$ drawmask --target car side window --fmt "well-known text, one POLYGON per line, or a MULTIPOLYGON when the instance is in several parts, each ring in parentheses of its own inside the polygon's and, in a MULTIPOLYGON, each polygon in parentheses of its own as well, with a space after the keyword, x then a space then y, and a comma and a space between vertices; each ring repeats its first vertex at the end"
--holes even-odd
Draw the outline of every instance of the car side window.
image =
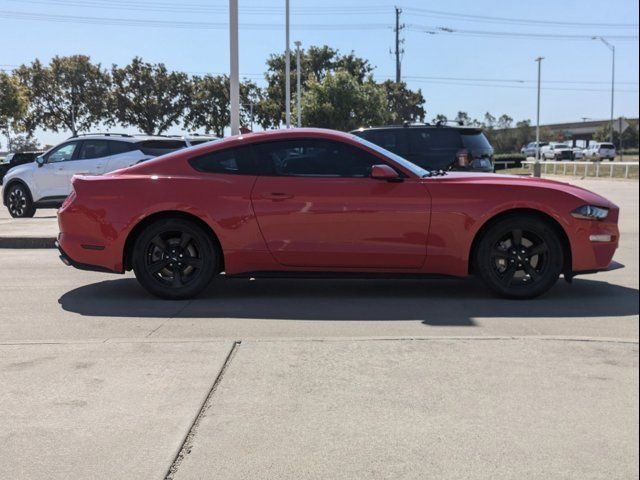
POLYGON ((109 141, 110 155, 116 155, 124 153, 129 152, 135 149, 132 144, 133 143, 128 142, 118 141, 109 141))
POLYGON ((399 155, 405 154, 407 149, 404 141, 404 131, 397 129, 393 130, 374 130, 367 132, 366 139, 390 151, 399 155))
POLYGON ((47 162, 50 163, 59 163, 57 162, 67 161, 72 159, 77 146, 77 142, 72 142, 60 146, 53 150, 47 157, 47 162))
POLYGON ((77 159, 80 160, 92 159, 105 157, 110 155, 110 152, 108 142, 105 140, 84 140, 81 145, 77 159))
POLYGON ((208 173, 251 175, 256 175, 257 171, 256 164, 251 147, 238 147, 212 152, 194 157, 189 160, 190 165, 198 171, 208 173))
POLYGON ((342 177, 361 178, 369 176, 373 165, 381 162, 375 157, 359 149, 340 142, 316 139, 303 139, 299 140, 277 141, 256 145, 256 149, 259 160, 264 166, 264 171, 280 176, 329 177, 342 177))

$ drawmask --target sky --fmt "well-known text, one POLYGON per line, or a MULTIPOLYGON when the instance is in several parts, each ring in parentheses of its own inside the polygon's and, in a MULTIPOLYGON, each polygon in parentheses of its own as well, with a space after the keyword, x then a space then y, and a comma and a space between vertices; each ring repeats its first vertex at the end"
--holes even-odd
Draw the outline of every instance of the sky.
MULTIPOLYGON (((427 120, 440 113, 452 118, 461 110, 479 119, 488 111, 496 117, 504 113, 517 120, 530 119, 535 122, 537 65, 534 58, 543 56, 541 124, 608 118, 610 106, 611 51, 591 36, 603 36, 616 46, 616 85, 615 116, 638 117, 638 0, 576 0, 498 1, 456 0, 433 2, 414 0, 291 0, 291 41, 300 40, 303 46, 326 45, 367 58, 375 67, 375 79, 394 78, 394 6, 402 7, 403 42, 402 75, 410 88, 421 89, 426 100, 427 120)), ((0 0, 0 28, 3 40, 0 58, 0 68, 10 69, 38 58, 45 63, 56 55, 84 54, 105 66, 126 64, 135 56, 189 73, 229 73, 228 0, 0 0)), ((261 83, 268 55, 285 50, 284 0, 239 0, 240 12, 240 75, 261 83)), ((41 144, 54 144, 67 137, 68 133, 40 132, 36 132, 41 144)), ((179 127, 168 133, 180 133, 179 127)))

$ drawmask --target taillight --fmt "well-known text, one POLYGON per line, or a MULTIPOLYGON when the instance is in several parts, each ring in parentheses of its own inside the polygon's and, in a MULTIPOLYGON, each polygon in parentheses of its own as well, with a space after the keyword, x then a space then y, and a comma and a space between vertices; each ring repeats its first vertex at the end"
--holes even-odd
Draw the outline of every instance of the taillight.
POLYGON ((457 152, 457 163, 458 167, 469 167, 471 163, 471 159, 469 153, 466 149, 462 149, 457 152))

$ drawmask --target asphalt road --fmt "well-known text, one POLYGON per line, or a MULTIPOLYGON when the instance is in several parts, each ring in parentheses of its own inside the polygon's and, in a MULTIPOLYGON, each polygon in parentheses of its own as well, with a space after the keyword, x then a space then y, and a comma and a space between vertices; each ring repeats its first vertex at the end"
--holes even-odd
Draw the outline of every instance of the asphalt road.
POLYGON ((418 281, 352 280, 217 280, 206 294, 193 301, 167 302, 146 295, 131 275, 117 276, 79 271, 62 266, 53 250, 0 250, 4 274, 0 286, 0 436, 0 475, 4 478, 212 478, 638 478, 638 182, 584 179, 575 183, 603 194, 621 206, 622 242, 616 258, 626 269, 576 278, 572 286, 561 281, 548 295, 533 301, 508 301, 494 298, 475 280, 418 281))

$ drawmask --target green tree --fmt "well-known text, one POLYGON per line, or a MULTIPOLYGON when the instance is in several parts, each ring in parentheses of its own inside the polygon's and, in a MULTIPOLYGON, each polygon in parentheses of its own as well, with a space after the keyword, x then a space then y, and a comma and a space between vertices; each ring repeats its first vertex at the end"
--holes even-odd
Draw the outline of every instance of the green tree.
MULTIPOLYGON (((184 122, 187 128, 204 129, 206 133, 212 132, 218 136, 223 136, 225 128, 230 125, 230 85, 229 78, 225 75, 206 75, 202 77, 198 76, 192 77, 192 92, 184 122)), ((261 91, 256 84, 250 81, 243 81, 240 85, 240 99, 241 103, 240 118, 241 126, 248 127, 252 122, 251 116, 253 107, 257 106, 260 102, 261 91)))
POLYGON ((113 65, 111 73, 113 79, 112 102, 114 114, 111 123, 118 123, 125 126, 135 126, 148 135, 161 134, 180 121, 183 116, 188 105, 191 92, 191 84, 188 76, 183 72, 169 72, 163 63, 153 64, 145 62, 140 57, 135 57, 131 63, 121 68, 113 65))
POLYGON ((4 72, 0 72, 0 130, 7 132, 10 126, 20 120, 22 116, 26 113, 28 102, 25 90, 18 82, 17 78, 4 72))
POLYGON ((101 68, 100 64, 93 64, 87 55, 74 55, 66 57, 54 57, 48 66, 44 66, 36 59, 30 66, 23 65, 16 70, 15 74, 27 92, 29 107, 23 122, 23 127, 28 131, 32 131, 37 127, 56 132, 67 129, 74 135, 104 121, 109 117, 108 103, 110 80, 108 73, 101 68))
POLYGON ((397 83, 391 80, 388 80, 380 84, 385 93, 387 102, 387 117, 385 123, 399 124, 405 122, 420 122, 424 120, 425 114, 424 106, 425 100, 420 89, 416 91, 409 90, 405 82, 397 83))
MULTIPOLYGON (((325 46, 314 46, 301 50, 301 61, 300 76, 303 93, 311 80, 321 84, 325 77, 338 71, 346 71, 359 83, 365 82, 373 70, 373 66, 365 59, 358 57, 352 52, 347 55, 341 55, 338 50, 325 46)), ((267 70, 265 77, 267 84, 262 101, 257 108, 257 114, 260 124, 265 128, 277 127, 285 121, 285 61, 284 54, 272 54, 267 61, 267 70)), ((292 89, 292 103, 295 102, 295 89, 297 73, 295 66, 295 56, 292 56, 291 73, 290 77, 292 89)))
MULTIPOLYGON (((634 148, 638 148, 638 127, 635 122, 627 120, 629 127, 623 132, 622 137, 615 129, 617 120, 614 120, 614 131, 613 137, 615 146, 619 149, 621 140, 623 149, 634 148)), ((594 135, 594 140, 601 142, 608 142, 610 138, 610 124, 607 123, 598 129, 594 135)))
POLYGON ((304 93, 302 103, 303 124, 346 131, 365 126, 382 124, 385 120, 386 102, 385 93, 381 87, 371 80, 359 83, 358 79, 346 71, 339 71, 335 73, 329 73, 320 81, 314 80, 310 81, 304 93))
POLYGON ((432 119, 431 123, 435 125, 436 124, 440 123, 441 124, 446 124, 448 121, 448 119, 446 115, 442 114, 438 114, 432 119))
POLYGON ((19 135, 8 136, 7 150, 10 152, 22 152, 40 150, 40 145, 37 139, 32 136, 28 134, 17 134, 19 135))

